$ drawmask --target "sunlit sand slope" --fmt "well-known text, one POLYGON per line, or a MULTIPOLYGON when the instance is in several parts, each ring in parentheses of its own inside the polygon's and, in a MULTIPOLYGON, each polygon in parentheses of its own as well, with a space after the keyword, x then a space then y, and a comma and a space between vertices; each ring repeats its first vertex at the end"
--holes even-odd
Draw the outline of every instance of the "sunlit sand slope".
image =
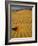
POLYGON ((11 38, 23 38, 28 37, 32 37, 32 10, 21 10, 17 11, 13 11, 15 12, 11 11, 11 28, 15 28, 17 29, 12 29, 10 34, 11 38))

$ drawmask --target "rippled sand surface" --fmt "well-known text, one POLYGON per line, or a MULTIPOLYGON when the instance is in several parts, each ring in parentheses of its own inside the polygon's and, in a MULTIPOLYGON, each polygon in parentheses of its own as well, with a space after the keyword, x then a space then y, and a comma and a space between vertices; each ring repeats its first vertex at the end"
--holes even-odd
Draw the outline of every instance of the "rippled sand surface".
POLYGON ((17 11, 11 11, 11 29, 13 30, 11 30, 10 34, 11 38, 23 38, 28 37, 32 37, 32 10, 19 10, 17 11), (15 28, 17 29, 12 29, 14 28, 15 28))

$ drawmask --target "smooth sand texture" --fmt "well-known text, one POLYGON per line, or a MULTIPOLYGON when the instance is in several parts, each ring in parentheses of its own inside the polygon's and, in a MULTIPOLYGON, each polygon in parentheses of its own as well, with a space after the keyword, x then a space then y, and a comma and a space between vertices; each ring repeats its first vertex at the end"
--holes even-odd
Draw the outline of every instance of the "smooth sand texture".
POLYGON ((11 38, 23 38, 28 37, 32 37, 32 10, 20 10, 16 11, 11 11, 11 28, 15 28, 16 27, 18 29, 14 30, 12 29, 10 33, 11 38))

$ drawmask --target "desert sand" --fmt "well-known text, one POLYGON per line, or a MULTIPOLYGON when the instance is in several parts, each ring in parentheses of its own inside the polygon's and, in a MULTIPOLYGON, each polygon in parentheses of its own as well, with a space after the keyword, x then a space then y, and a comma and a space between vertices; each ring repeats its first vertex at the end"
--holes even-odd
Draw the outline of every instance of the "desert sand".
POLYGON ((14 30, 12 29, 10 33, 11 38, 23 38, 28 37, 32 37, 32 10, 20 10, 16 11, 13 11, 15 12, 11 11, 11 28, 15 28, 16 27, 18 29, 14 30))

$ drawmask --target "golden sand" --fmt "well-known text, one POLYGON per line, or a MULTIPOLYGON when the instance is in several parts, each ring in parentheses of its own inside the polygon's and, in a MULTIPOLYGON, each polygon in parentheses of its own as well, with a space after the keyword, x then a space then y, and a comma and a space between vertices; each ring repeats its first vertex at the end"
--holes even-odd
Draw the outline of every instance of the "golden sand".
POLYGON ((11 11, 11 26, 12 28, 17 27, 17 30, 16 31, 12 30, 10 34, 11 38, 23 38, 28 37, 32 37, 32 10, 21 10, 17 11, 13 11, 15 12, 11 11))

